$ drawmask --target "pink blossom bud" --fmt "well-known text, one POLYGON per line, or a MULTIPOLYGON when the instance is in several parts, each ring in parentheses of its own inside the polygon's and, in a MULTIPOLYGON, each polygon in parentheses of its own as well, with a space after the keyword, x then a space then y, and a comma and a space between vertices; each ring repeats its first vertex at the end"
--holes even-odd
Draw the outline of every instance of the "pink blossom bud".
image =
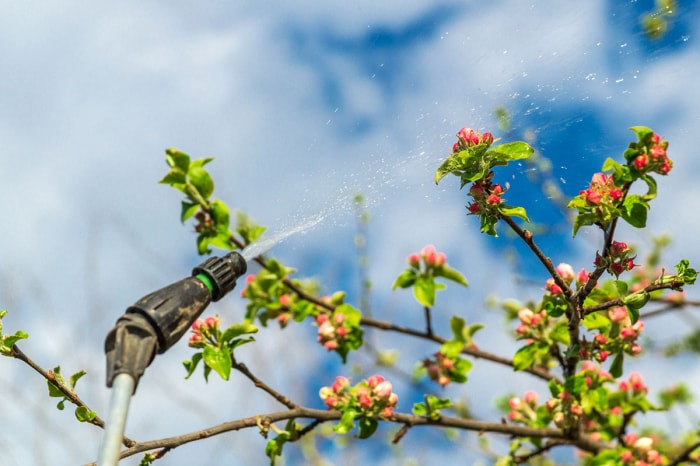
POLYGON ((216 328, 219 324, 219 319, 213 316, 210 316, 205 319, 204 318, 204 323, 207 327, 211 329, 216 328))
POLYGON ((636 343, 632 345, 630 349, 630 353, 635 356, 640 354, 642 352, 642 348, 638 343, 637 345, 636 343))
POLYGON ((246 277, 245 281, 246 285, 249 285, 255 280, 256 276, 255 274, 250 274, 246 277))
POLYGON ((579 405, 572 405, 571 408, 571 413, 576 416, 580 416, 583 414, 583 410, 581 406, 579 405))
POLYGON ((347 336, 348 332, 347 328, 343 327, 338 327, 336 330, 336 334, 339 338, 343 338, 347 336))
POLYGON ((632 340, 636 338, 637 334, 634 329, 630 327, 626 327, 620 330, 620 337, 627 340, 632 340))
POLYGON ((337 340, 333 339, 334 340, 329 340, 324 342, 323 345, 326 349, 330 351, 334 350, 338 348, 338 344, 337 340))
POLYGON ((408 257, 407 261, 410 266, 416 268, 418 268, 420 263, 420 257, 417 253, 413 253, 408 257))
POLYGON ((597 191, 590 189, 586 189, 588 190, 581 191, 581 193, 589 204, 596 205, 600 204, 600 203, 602 199, 601 195, 597 191))
POLYGON ((283 294, 279 297, 279 301, 282 306, 286 307, 290 306, 292 298, 291 297, 289 294, 283 294))
POLYGON ((646 392, 647 388, 643 381, 641 374, 637 372, 630 373, 629 382, 633 390, 637 392, 646 392))
POLYGON ((191 335, 188 340, 188 345, 192 347, 196 347, 200 345, 204 341, 202 335, 198 333, 191 335))
POLYGON ((399 399, 397 394, 392 392, 388 399, 387 404, 390 406, 396 406, 396 403, 397 405, 399 399))
POLYGON ((634 165, 637 169, 641 171, 642 170, 647 166, 648 160, 646 154, 641 154, 634 159, 634 165))
POLYGON ((568 284, 572 282, 575 276, 574 270, 572 266, 566 263, 561 263, 555 268, 558 275, 568 284))
POLYGON ((508 400, 509 407, 513 410, 519 410, 522 405, 522 400, 517 397, 513 397, 508 400))
POLYGON ((390 418, 393 414, 393 408, 387 406, 382 410, 381 415, 384 418, 390 418))
POLYGON ((327 314, 318 314, 320 315, 316 316, 315 320, 318 325, 320 325, 326 322, 329 318, 327 314))
POLYGON ((435 255, 434 265, 437 267, 443 266, 446 262, 446 257, 445 253, 441 252, 440 252, 435 255))
POLYGON ((503 200, 499 195, 495 194, 491 194, 486 198, 487 203, 494 205, 501 203, 503 200))
POLYGON ((552 419, 555 425, 559 427, 563 427, 565 423, 565 417, 563 413, 562 412, 558 412, 554 414, 552 419))
POLYGON ((602 187, 606 185, 608 181, 608 177, 603 173, 602 172, 598 172, 593 175, 591 181, 591 187, 602 187))
POLYGON ((609 316, 612 322, 619 323, 627 319, 628 315, 627 309, 624 307, 616 307, 609 311, 609 316))
POLYGON ((605 335, 601 334, 596 334, 593 339, 594 342, 599 345, 603 345, 607 343, 608 341, 607 337, 605 335))
POLYGON ((421 255, 424 259, 427 265, 428 264, 433 264, 435 260, 436 252, 435 247, 432 245, 426 245, 421 251, 421 255))
POLYGON ((531 405, 537 405, 538 401, 538 396, 537 392, 533 391, 526 391, 523 396, 523 400, 528 404, 531 405))
POLYGON ((367 395, 363 394, 358 396, 358 401, 361 407, 365 408, 365 409, 369 408, 372 404, 371 398, 367 395))
POLYGON ((200 318, 199 318, 195 320, 192 325, 191 328, 193 332, 198 332, 201 330, 200 329, 204 323, 204 320, 200 318))
POLYGON ((562 289, 555 282, 553 278, 551 278, 546 281, 545 288, 548 291, 552 294, 562 294, 562 289))
POLYGON ((343 324, 345 322, 346 316, 342 312, 338 312, 333 315, 333 321, 334 325, 338 326, 343 324))
POLYGON ((385 380, 379 383, 374 389, 375 394, 380 400, 384 401, 388 401, 390 396, 392 393, 392 386, 391 382, 385 380))
POLYGON ((520 321, 524 324, 530 324, 532 321, 533 316, 535 315, 533 311, 527 308, 522 308, 517 314, 520 321))
POLYGON ((491 144, 493 143, 494 139, 492 133, 488 132, 484 132, 482 136, 482 142, 490 145, 491 144))
POLYGON ((603 350, 596 354, 596 359, 601 362, 602 362, 606 361, 609 355, 609 352, 604 350, 603 350))
POLYGON ((610 252, 612 256, 618 257, 627 252, 628 248, 627 244, 625 242, 621 242, 613 241, 610 248, 610 252))
POLYGON ((277 317, 278 322, 282 325, 284 325, 288 323, 291 317, 289 313, 281 313, 283 314, 279 314, 277 317))
POLYGON ((620 189, 614 188, 615 189, 611 189, 609 193, 611 199, 615 201, 616 201, 623 197, 623 193, 620 189))
POLYGON ((638 450, 645 452, 651 449, 653 445, 653 441, 651 438, 647 437, 640 437, 634 442, 633 447, 638 450))
POLYGON ((367 380, 367 383, 370 388, 374 388, 380 383, 385 381, 384 377, 380 375, 372 375, 374 376, 370 376, 367 380))
POLYGON ((318 334, 320 338, 329 339, 335 337, 335 328, 329 321, 325 321, 318 327, 318 334))
POLYGON ((632 462, 634 458, 633 454, 630 450, 626 450, 620 453, 620 459, 622 460, 623 464, 627 464, 632 462))
POLYGON ((349 379, 347 377, 341 376, 337 376, 332 386, 331 385, 332 390, 334 393, 339 394, 347 387, 349 387, 350 383, 349 379))
POLYGON ((450 378, 444 375, 442 375, 438 378, 437 382, 440 386, 444 386, 443 387, 447 385, 451 382, 450 378))
POLYGON ((481 207, 479 204, 475 203, 470 203, 467 208, 471 214, 477 214, 481 211, 481 207))
POLYGON ((596 363, 590 360, 587 360, 582 363, 581 370, 584 371, 588 372, 597 373, 598 371, 598 367, 596 363))

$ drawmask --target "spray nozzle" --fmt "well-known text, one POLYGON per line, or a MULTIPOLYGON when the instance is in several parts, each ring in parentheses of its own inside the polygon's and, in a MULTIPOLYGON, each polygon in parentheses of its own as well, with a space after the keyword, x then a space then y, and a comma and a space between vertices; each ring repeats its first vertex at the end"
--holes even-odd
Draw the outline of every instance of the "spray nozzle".
POLYGON ((234 288, 237 279, 248 271, 245 260, 238 252, 232 252, 223 257, 212 257, 193 269, 192 276, 169 285, 142 298, 127 309, 107 335, 105 343, 105 351, 107 358, 107 386, 111 387, 116 375, 123 373, 131 375, 135 379, 134 392, 139 379, 156 354, 163 353, 182 337, 211 301, 219 300, 234 288))

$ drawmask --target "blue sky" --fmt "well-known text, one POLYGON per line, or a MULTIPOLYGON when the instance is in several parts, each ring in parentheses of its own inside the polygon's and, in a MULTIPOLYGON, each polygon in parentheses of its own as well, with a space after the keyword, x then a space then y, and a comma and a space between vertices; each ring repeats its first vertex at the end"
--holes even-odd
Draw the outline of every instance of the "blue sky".
MULTIPOLYGON (((7 308, 6 330, 25 329, 31 337, 22 348, 46 368, 61 364, 65 373, 89 370, 79 386, 81 397, 103 414, 110 394, 104 386, 103 337, 129 304, 147 293, 184 276, 199 262, 190 228, 179 225, 179 194, 156 183, 166 171, 162 150, 173 145, 197 157, 217 157, 211 166, 217 182, 215 196, 248 213, 275 234, 324 218, 318 225, 277 245, 272 252, 305 275, 318 276, 330 291, 346 288, 357 298, 352 195, 362 193, 372 217, 368 235, 375 316, 419 327, 421 314, 407 293, 389 291, 408 254, 431 242, 447 253, 450 263, 463 271, 472 285, 466 292, 451 286, 443 297, 441 331, 452 312, 490 325, 483 347, 510 348, 497 312, 487 310, 483 301, 491 295, 536 297, 541 289, 514 281, 514 275, 543 280, 543 271, 525 255, 514 264, 504 260, 504 250, 520 247, 505 235, 497 242, 479 235, 475 219, 464 216, 465 198, 455 179, 433 185, 432 173, 450 149, 457 130, 467 125, 510 139, 526 139, 552 162, 552 177, 569 196, 578 193, 607 156, 619 156, 633 136, 628 126, 646 124, 667 137, 676 167, 671 177, 659 181, 659 200, 650 213, 648 232, 620 229, 621 239, 647 243, 652 233, 673 232, 668 265, 681 257, 698 258, 697 219, 690 214, 697 199, 695 129, 700 122, 698 2, 683 2, 666 38, 652 44, 642 34, 636 19, 654 4, 640 1, 578 3, 504 0, 492 2, 272 2, 257 4, 152 2, 138 5, 34 2, 7 5, 0 20, 0 139, 3 143, 3 240, 0 244, 0 308, 7 308), (513 118, 509 133, 499 132, 493 112, 498 107, 506 107, 513 118)), ((251 414, 250 405, 263 411, 279 409, 240 379, 229 383, 184 381, 180 362, 190 354, 184 343, 157 359, 143 378, 133 402, 127 433, 142 440, 174 435, 251 414)), ((70 413, 55 410, 42 381, 23 366, 2 360, 0 395, 14 402, 3 407, 4 424, 13 426, 0 441, 2 464, 75 464, 94 460, 102 432, 74 422, 70 413)), ((278 388, 301 401, 320 407, 315 391, 338 373, 337 357, 296 341, 313 339, 313 328, 299 327, 281 333, 272 329, 241 354, 278 388)), ((511 184, 508 201, 525 205, 533 219, 558 225, 540 241, 555 262, 568 261, 578 268, 589 265, 598 240, 586 231, 573 243, 562 215, 528 179, 526 165, 496 173, 511 184)), ((196 458, 212 464, 262 464, 264 443, 255 432, 243 432, 180 448, 169 455, 168 464, 189 464, 196 458)), ((446 392, 482 406, 479 416, 494 416, 487 393, 521 392, 527 379, 478 363, 469 383, 446 392)), ((403 457, 423 462, 468 453, 479 459, 473 438, 464 435, 455 447, 429 451, 417 439, 441 439, 443 434, 419 434, 403 444, 403 457)), ((383 347, 400 349, 404 369, 435 348, 380 334, 374 336, 383 347)), ((232 322, 241 316, 244 303, 233 297, 210 309, 232 322)), ((398 381, 403 412, 419 394, 398 381)), ((686 363, 675 368, 693 382, 700 374, 686 363)), ((371 452, 391 464, 391 449, 375 445, 371 452)), ((652 387, 661 388, 672 375, 650 376, 652 387)), ((673 317, 658 327, 674 335, 673 317)), ((298 448, 292 446, 289 464, 301 461, 298 448)), ((359 354, 352 362, 365 363, 369 356, 359 354)))

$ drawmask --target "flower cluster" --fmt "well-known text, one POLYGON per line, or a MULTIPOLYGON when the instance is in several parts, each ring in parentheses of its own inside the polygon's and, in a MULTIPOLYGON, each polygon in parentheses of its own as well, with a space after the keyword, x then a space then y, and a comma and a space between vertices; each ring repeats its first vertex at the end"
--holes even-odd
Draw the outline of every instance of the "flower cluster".
POLYGON ((658 134, 653 133, 646 144, 636 145, 638 154, 631 161, 632 166, 641 174, 653 172, 663 175, 667 175, 672 168, 673 164, 667 154, 668 141, 662 140, 658 134))
POLYGON ((203 348, 206 344, 207 341, 212 341, 212 336, 215 335, 219 327, 219 320, 218 316, 210 316, 205 319, 198 318, 192 325, 191 328, 192 335, 188 338, 188 346, 195 348, 203 348))
POLYGON ((494 141, 493 135, 489 132, 486 132, 482 135, 477 131, 469 127, 465 127, 458 131, 457 135, 458 141, 453 145, 452 149, 453 153, 458 152, 472 146, 483 144, 491 145, 494 141))
MULTIPOLYGON (((354 349, 361 343, 361 331, 358 327, 359 319, 359 312, 349 317, 339 306, 332 314, 324 313, 318 314, 315 318, 315 323, 318 327, 317 335, 317 339, 320 344, 329 351, 338 351, 346 354, 348 345, 354 349)), ((346 312, 352 312, 348 308, 346 312)))
POLYGON ((550 322, 550 319, 545 310, 539 312, 535 312, 528 308, 524 308, 519 310, 517 314, 520 324, 516 327, 515 332, 518 339, 526 339, 530 343, 535 340, 539 340, 545 332, 550 322))
POLYGON ((666 458, 657 450, 653 448, 654 444, 654 439, 650 437, 638 437, 640 436, 632 431, 624 436, 624 443, 630 448, 623 450, 620 454, 620 458, 623 466, 652 466, 666 464, 666 458))
POLYGON ((442 252, 437 252, 435 247, 432 245, 427 245, 418 253, 413 253, 408 256, 407 261, 409 266, 417 270, 421 270, 421 264, 425 265, 425 269, 440 268, 446 264, 446 255, 442 252))
POLYGON ((437 382, 441 386, 446 386, 455 378, 461 378, 459 371, 456 371, 459 359, 450 358, 440 351, 439 351, 434 354, 434 359, 429 358, 425 358, 422 364, 425 369, 426 369, 428 377, 433 381, 437 382))
POLYGON ((195 226, 195 232, 200 233, 208 234, 216 231, 216 226, 210 214, 203 210, 199 210, 195 215, 195 219, 197 220, 197 224, 195 226))
POLYGON ((510 409, 508 416, 509 419, 514 422, 527 423, 529 420, 533 422, 537 420, 537 407, 539 399, 538 394, 533 391, 526 391, 522 398, 516 397, 511 397, 508 401, 508 405, 510 409))
POLYGON ((604 268, 612 275, 618 276, 625 271, 628 271, 635 267, 634 260, 636 256, 631 256, 632 249, 624 242, 613 241, 608 251, 608 256, 602 256, 597 253, 594 263, 597 268, 604 268))
POLYGON ((616 205, 623 196, 622 190, 617 187, 612 176, 600 172, 593 175, 589 188, 580 192, 580 195, 585 199, 589 206, 616 205))
POLYGON ((479 214, 487 212, 497 213, 497 209, 493 209, 506 200, 501 197, 505 192, 504 188, 499 184, 494 184, 489 181, 491 180, 483 180, 476 182, 470 187, 469 194, 473 198, 473 202, 470 202, 467 207, 470 214, 479 214))
POLYGON ((355 410, 360 416, 373 419, 382 418, 390 418, 398 401, 398 397, 392 390, 392 384, 380 375, 374 375, 352 387, 348 378, 339 375, 331 386, 322 387, 319 392, 320 397, 329 409, 345 412, 349 410, 355 410))

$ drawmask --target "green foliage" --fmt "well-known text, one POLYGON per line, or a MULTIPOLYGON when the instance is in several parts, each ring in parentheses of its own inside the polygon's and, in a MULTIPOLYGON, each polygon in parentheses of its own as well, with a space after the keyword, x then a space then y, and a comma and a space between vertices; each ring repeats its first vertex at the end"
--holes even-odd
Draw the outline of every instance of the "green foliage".
POLYGON ((424 395, 424 402, 414 403, 412 410, 414 415, 426 417, 434 421, 440 420, 441 415, 440 410, 452 407, 452 401, 448 398, 439 398, 433 395, 424 395))
POLYGON ((245 336, 259 332, 258 328, 250 322, 235 323, 223 330, 218 327, 205 327, 200 331, 203 336, 201 343, 195 345, 190 342, 190 346, 202 349, 193 354, 191 359, 182 362, 187 372, 186 378, 191 377, 200 362, 204 362, 203 376, 207 381, 212 370, 218 374, 224 381, 229 379, 233 363, 234 352, 237 347, 254 341, 253 336, 245 336))
POLYGON ((525 142, 512 142, 491 147, 489 143, 482 143, 451 154, 437 170, 433 181, 437 183, 448 174, 452 174, 460 178, 462 187, 470 182, 484 179, 494 167, 507 165, 511 161, 518 160, 530 157, 535 150, 525 142))
POLYGON ((13 335, 6 335, 2 333, 3 327, 2 320, 7 313, 7 310, 0 310, 0 354, 11 357, 13 354, 13 348, 17 341, 28 338, 29 336, 27 332, 20 330, 16 331, 13 335))
MULTIPOLYGON (((54 379, 47 379, 48 392, 50 397, 61 398, 57 405, 58 410, 64 410, 66 401, 71 401, 59 387, 60 386, 64 390, 68 390, 75 393, 75 387, 79 379, 83 377, 86 373, 83 369, 73 374, 69 377, 69 383, 68 385, 60 371, 60 366, 56 366, 50 373, 54 379)), ((96 413, 85 406, 78 406, 75 410, 75 417, 81 422, 90 422, 96 417, 96 413)))

